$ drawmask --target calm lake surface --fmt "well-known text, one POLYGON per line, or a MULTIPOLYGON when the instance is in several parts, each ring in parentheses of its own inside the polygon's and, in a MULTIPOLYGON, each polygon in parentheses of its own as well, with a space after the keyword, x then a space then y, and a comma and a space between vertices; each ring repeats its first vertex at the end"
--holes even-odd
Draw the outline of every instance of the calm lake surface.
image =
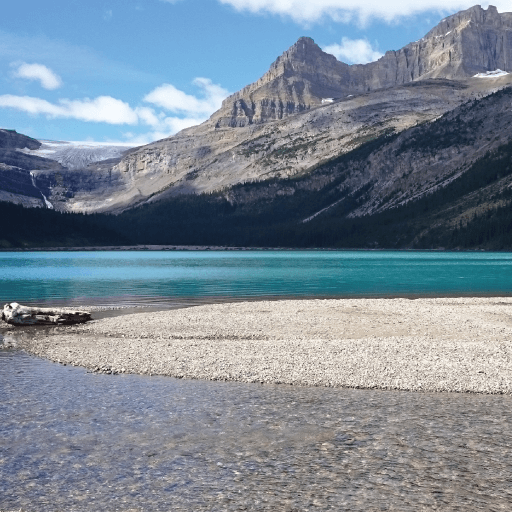
MULTIPOLYGON (((179 380, 171 378, 87 373, 84 369, 62 366, 10 349, 0 351, 0 511, 115 511, 215 511, 230 510, 282 511, 325 510, 341 511, 510 510, 512 506, 512 397, 475 395, 410 393, 179 380)), ((207 301, 265 297, 467 295, 510 295, 512 291, 512 253, 266 252, 165 252, 0 253, 0 299, 7 301, 59 304, 187 305, 207 301)))
POLYGON ((0 300, 24 303, 123 304, 156 304, 182 300, 272 297, 371 297, 428 295, 510 295, 512 291, 512 253, 458 253, 359 251, 204 251, 160 252, 144 251, 114 252, 72 252, 0 253, 0 300))

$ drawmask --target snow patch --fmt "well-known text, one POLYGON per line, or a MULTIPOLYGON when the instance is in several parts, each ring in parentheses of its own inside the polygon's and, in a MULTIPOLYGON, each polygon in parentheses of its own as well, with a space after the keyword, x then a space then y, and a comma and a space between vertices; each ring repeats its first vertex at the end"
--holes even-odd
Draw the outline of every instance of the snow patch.
POLYGON ((485 72, 486 73, 479 73, 475 75, 474 76, 474 77, 479 78, 495 78, 505 76, 509 74, 509 73, 504 71, 500 69, 497 69, 497 70, 485 72))

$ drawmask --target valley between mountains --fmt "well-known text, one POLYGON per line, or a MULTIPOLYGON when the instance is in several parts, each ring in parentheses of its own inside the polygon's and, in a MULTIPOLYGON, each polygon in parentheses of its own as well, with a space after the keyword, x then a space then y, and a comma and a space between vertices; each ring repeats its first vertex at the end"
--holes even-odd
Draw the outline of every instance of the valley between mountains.
POLYGON ((421 39, 397 51, 389 51, 378 61, 363 65, 347 65, 321 50, 311 38, 303 37, 282 54, 259 80, 227 98, 207 122, 141 148, 37 141, 11 130, 0 130, 0 207, 6 215, 20 220, 4 228, 0 241, 4 248, 40 245, 145 244, 392 248, 455 248, 512 249, 512 13, 500 13, 492 6, 485 10, 477 6, 448 17, 421 39))

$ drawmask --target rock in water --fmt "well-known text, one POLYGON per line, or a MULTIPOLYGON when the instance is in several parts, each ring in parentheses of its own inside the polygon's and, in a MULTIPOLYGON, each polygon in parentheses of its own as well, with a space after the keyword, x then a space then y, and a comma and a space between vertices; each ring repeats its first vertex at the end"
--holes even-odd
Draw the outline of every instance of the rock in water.
POLYGON ((60 309, 28 307, 24 306, 17 303, 5 304, 2 313, 2 320, 11 325, 67 325, 79 323, 83 323, 91 319, 91 315, 89 312, 77 311, 68 311, 60 309))

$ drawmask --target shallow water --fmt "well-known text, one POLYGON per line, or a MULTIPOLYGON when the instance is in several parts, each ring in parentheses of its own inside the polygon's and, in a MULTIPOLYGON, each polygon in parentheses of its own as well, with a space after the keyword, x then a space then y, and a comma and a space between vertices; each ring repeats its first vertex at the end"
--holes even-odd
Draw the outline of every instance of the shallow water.
POLYGON ((0 418, 0 510, 76 511, 109 510, 215 511, 226 510, 346 510, 354 511, 393 510, 408 511, 429 510, 510 510, 512 503, 512 397, 329 389, 179 380, 171 378, 88 374, 84 369, 62 366, 10 350, 0 351, 0 418))
POLYGON ((149 305, 188 304, 203 300, 211 301, 263 297, 362 297, 468 295, 512 295, 512 253, 456 253, 369 251, 242 251, 238 252, 180 251, 136 251, 130 252, 112 251, 108 252, 34 252, 0 253, 0 302, 11 302, 47 304, 149 305))

